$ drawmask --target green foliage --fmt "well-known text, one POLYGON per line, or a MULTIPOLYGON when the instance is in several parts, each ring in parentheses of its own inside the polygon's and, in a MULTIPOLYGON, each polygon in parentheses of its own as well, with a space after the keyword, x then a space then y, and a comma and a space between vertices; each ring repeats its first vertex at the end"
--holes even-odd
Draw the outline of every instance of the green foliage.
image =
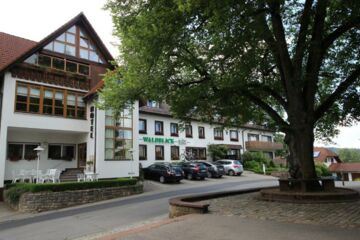
POLYGON ((227 154, 228 149, 226 145, 218 144, 211 144, 209 145, 208 146, 208 151, 210 155, 211 156, 213 161, 214 161, 225 158, 225 157, 227 154))
POLYGON ((360 151, 359 149, 343 148, 344 149, 339 149, 337 153, 341 161, 346 162, 360 162, 360 151))
POLYGON ((323 164, 316 164, 315 167, 316 173, 318 177, 322 177, 331 176, 331 174, 327 167, 323 164))
POLYGON ((272 162, 268 157, 261 152, 250 152, 246 151, 242 156, 242 160, 243 160, 244 167, 247 167, 248 162, 250 162, 254 161, 260 164, 260 165, 264 164, 267 166, 269 166, 270 162, 272 162))
POLYGON ((276 156, 285 158, 288 154, 288 150, 287 146, 284 141, 285 136, 284 134, 276 133, 275 134, 274 138, 275 142, 283 144, 283 148, 280 150, 276 150, 275 153, 276 156))
POLYGON ((67 191, 76 190, 81 190, 97 188, 117 187, 124 186, 129 186, 137 184, 137 179, 120 178, 113 180, 104 180, 92 182, 75 182, 53 183, 38 184, 26 183, 18 183, 10 184, 6 185, 6 189, 7 189, 5 197, 9 199, 12 204, 17 204, 19 200, 21 195, 26 192, 33 192, 31 193, 48 191, 55 192, 67 191))

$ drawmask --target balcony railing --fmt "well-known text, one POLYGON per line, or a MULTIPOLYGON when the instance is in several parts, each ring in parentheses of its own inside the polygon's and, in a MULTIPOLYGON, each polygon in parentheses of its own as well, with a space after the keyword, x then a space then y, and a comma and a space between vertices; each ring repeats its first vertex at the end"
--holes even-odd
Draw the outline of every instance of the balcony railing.
POLYGON ((249 141, 245 142, 246 149, 252 151, 270 151, 279 150, 283 149, 283 144, 274 142, 258 141, 249 141))

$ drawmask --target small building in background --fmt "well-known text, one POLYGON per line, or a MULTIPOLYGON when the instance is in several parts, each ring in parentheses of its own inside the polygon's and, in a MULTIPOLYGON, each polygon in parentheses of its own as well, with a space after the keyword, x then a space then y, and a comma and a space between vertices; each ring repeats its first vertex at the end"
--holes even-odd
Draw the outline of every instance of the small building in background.
POLYGON ((329 149, 324 147, 314 147, 314 150, 313 155, 315 163, 322 163, 326 165, 328 168, 331 164, 336 163, 340 163, 342 162, 337 154, 329 149))
POLYGON ((332 174, 337 176, 338 178, 343 180, 345 181, 349 181, 360 180, 360 163, 334 163, 330 165, 329 170, 332 174))

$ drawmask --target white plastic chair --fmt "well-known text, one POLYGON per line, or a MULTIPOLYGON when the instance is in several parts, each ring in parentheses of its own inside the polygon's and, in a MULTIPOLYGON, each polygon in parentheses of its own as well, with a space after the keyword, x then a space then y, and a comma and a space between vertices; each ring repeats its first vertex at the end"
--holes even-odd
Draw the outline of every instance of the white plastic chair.
POLYGON ((14 170, 12 172, 12 183, 16 183, 17 181, 21 181, 22 179, 20 174, 16 172, 18 171, 14 170))
POLYGON ((85 181, 85 175, 82 173, 78 174, 77 175, 77 182, 85 181))
POLYGON ((21 179, 22 182, 26 182, 27 179, 30 183, 32 180, 31 170, 22 170, 20 171, 21 179))
POLYGON ((60 182, 60 174, 61 174, 60 170, 54 169, 50 169, 48 177, 48 180, 54 183, 59 182, 60 182))

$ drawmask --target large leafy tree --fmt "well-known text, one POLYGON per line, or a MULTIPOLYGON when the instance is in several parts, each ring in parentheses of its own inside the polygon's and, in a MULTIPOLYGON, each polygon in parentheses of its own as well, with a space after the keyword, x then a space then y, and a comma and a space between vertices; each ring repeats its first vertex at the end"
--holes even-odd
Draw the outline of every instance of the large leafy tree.
POLYGON ((311 179, 316 177, 313 159, 313 143, 315 137, 328 138, 335 134, 337 124, 350 125, 360 117, 359 85, 360 68, 359 64, 360 42, 360 0, 317 0, 295 1, 265 0, 251 1, 223 0, 219 1, 197 0, 108 0, 106 7, 111 12, 115 28, 115 33, 121 41, 121 66, 114 72, 108 74, 102 95, 107 106, 118 109, 142 96, 156 100, 167 100, 175 116, 185 120, 193 116, 209 121, 222 119, 229 124, 236 124, 248 122, 265 123, 286 134, 285 141, 289 148, 290 156, 290 172, 293 177, 311 179))

